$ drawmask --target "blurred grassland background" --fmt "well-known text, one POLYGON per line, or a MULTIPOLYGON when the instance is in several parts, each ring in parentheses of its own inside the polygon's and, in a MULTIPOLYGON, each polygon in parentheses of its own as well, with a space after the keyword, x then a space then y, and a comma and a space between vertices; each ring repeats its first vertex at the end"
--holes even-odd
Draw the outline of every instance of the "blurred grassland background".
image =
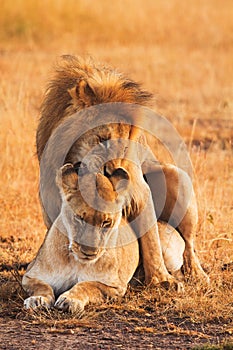
MULTIPOLYGON (((143 83, 143 87, 155 94, 154 110, 168 118, 175 126, 186 142, 189 148, 195 171, 194 185, 197 193, 200 217, 196 245, 200 259, 214 281, 212 299, 207 301, 206 297, 195 299, 195 295, 188 298, 179 298, 180 309, 188 311, 188 301, 197 314, 214 317, 223 313, 232 317, 231 304, 233 300, 224 300, 223 295, 228 292, 232 295, 232 271, 221 272, 221 265, 233 261, 233 159, 233 4, 232 0, 192 0, 188 1, 172 0, 167 1, 141 0, 96 1, 86 0, 17 0, 13 2, 6 0, 0 0, 0 175, 0 265, 28 262, 33 258, 43 239, 45 231, 37 195, 39 171, 35 151, 35 135, 40 105, 53 65, 61 54, 90 55, 98 60, 116 67, 134 79, 143 83)), ((8 280, 8 273, 3 271, 0 278, 3 284, 8 280)))

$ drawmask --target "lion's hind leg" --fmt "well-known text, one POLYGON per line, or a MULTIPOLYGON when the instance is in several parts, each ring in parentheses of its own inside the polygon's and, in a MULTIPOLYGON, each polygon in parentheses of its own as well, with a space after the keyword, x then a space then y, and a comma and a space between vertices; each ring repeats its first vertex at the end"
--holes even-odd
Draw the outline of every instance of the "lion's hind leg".
POLYGON ((180 223, 178 229, 182 236, 185 242, 184 259, 184 263, 183 267, 185 276, 187 279, 191 279, 199 281, 203 281, 209 284, 209 276, 205 273, 195 252, 194 245, 194 237, 196 233, 197 229, 197 215, 195 207, 191 204, 186 213, 184 217, 180 223))

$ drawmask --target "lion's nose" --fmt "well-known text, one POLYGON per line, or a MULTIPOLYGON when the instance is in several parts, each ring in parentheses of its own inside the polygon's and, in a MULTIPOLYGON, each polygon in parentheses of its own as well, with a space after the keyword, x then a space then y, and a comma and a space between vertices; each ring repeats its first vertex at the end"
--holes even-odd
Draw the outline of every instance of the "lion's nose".
POLYGON ((81 252, 87 256, 93 256, 97 255, 98 251, 98 248, 86 246, 85 245, 81 245, 80 250, 81 252))

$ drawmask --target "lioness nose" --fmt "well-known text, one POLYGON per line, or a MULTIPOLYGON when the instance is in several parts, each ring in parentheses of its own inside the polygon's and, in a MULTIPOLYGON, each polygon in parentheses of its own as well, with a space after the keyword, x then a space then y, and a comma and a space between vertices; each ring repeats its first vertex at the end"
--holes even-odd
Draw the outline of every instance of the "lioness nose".
POLYGON ((86 245, 81 245, 81 252, 86 255, 91 256, 93 255, 97 255, 98 251, 98 248, 94 247, 84 246, 86 245))

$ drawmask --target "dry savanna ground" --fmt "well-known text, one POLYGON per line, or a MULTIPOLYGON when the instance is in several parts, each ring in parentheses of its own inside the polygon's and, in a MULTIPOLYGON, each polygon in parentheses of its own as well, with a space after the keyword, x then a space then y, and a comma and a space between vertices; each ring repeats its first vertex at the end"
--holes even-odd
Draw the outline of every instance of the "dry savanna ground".
POLYGON ((130 0, 109 1, 73 0, 17 0, 13 3, 7 0, 0 0, 0 188, 0 321, 1 349, 50 349, 50 343, 59 348, 99 349, 132 348, 190 349, 196 345, 205 344, 205 349, 232 349, 233 315, 233 272, 230 264, 233 260, 233 66, 233 2, 229 0, 152 1, 130 0), (199 225, 196 240, 196 248, 202 264, 210 276, 211 282, 209 287, 187 282, 183 296, 175 292, 143 288, 129 290, 125 298, 117 302, 89 308, 81 320, 56 312, 27 313, 22 308, 24 294, 20 287, 23 266, 33 258, 43 240, 45 231, 37 195, 39 170, 35 152, 35 136, 40 104, 53 64, 60 55, 67 53, 90 56, 117 67, 155 94, 154 110, 165 116, 172 122, 186 142, 189 149, 195 173, 194 184, 197 195, 199 211, 199 225))

